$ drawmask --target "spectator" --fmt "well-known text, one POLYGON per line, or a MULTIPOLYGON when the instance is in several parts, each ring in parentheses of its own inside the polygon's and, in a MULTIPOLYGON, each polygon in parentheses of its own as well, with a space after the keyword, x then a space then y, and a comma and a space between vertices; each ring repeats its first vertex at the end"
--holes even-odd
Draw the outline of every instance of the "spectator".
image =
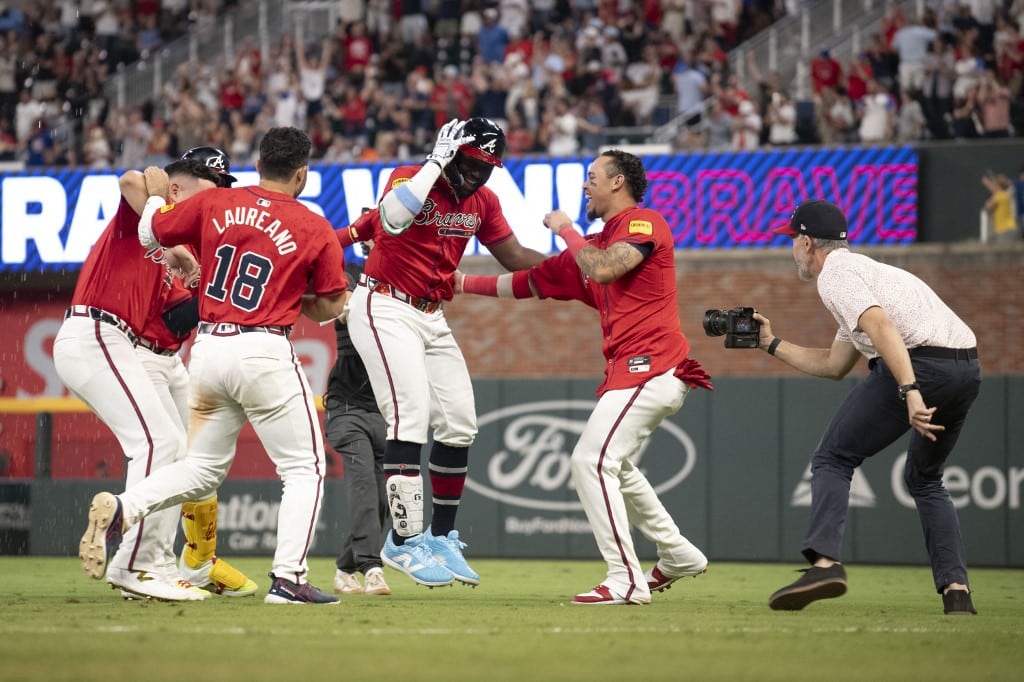
POLYGON ((818 135, 822 144, 839 144, 855 141, 856 121, 852 104, 847 95, 845 89, 824 88, 820 97, 816 104, 816 116, 818 123, 818 135))
POLYGON ((495 62, 500 63, 504 61, 506 50, 510 42, 509 31, 499 23, 499 11, 491 6, 483 11, 483 24, 480 29, 477 38, 478 39, 476 52, 482 57, 485 62, 495 62))
POLYGON ((952 114, 952 127, 954 137, 958 139, 969 139, 978 137, 982 131, 980 120, 977 113, 977 92, 978 86, 974 85, 969 88, 963 96, 955 96, 952 114))
POLYGON ((995 74, 991 69, 985 69, 982 73, 977 93, 978 114, 980 118, 983 137, 992 138, 1001 138, 1010 137, 1011 133, 1010 114, 1010 96, 1009 89, 997 81, 995 74))
POLYGON ((982 184, 990 191, 990 196, 984 206, 985 210, 991 214, 991 219, 993 239, 996 243, 1013 243, 1019 241, 1019 231, 1013 204, 1012 183, 1006 175, 986 172, 982 179, 982 184))
POLYGON ((756 112, 754 104, 748 100, 739 102, 738 113, 733 122, 733 127, 731 147, 734 151, 746 151, 756 149, 760 146, 760 141, 762 129, 762 119, 756 112))
POLYGON ((882 87, 891 92, 897 88, 897 57, 888 44, 885 37, 882 33, 876 33, 871 36, 869 44, 864 52, 874 78, 882 87))
POLYGON ((323 98, 326 92, 327 80, 327 69, 330 59, 332 40, 323 40, 319 56, 314 52, 307 56, 301 32, 295 36, 295 52, 299 78, 299 88, 305 103, 304 120, 310 119, 321 111, 323 98))
POLYGON ((609 120, 600 101, 596 99, 588 99, 584 105, 584 116, 578 118, 577 123, 581 133, 581 146, 584 153, 597 154, 606 143, 605 130, 608 126, 609 120))
POLYGON ((470 117, 471 109, 474 99, 474 94, 470 86, 466 84, 460 76, 458 67, 451 65, 443 67, 443 76, 433 88, 430 100, 430 106, 434 113, 434 126, 439 128, 452 119, 466 120, 470 117))
POLYGON ((699 124, 704 108, 704 102, 709 90, 707 79, 702 71, 691 67, 685 58, 679 61, 673 70, 673 81, 677 98, 677 111, 682 115, 687 126, 699 124))
POLYGON ((867 57, 861 53, 852 57, 849 67, 846 73, 846 86, 849 97, 855 104, 867 93, 867 82, 874 78, 873 72, 867 57))
POLYGON ((398 23, 403 41, 407 43, 419 43, 423 37, 428 36, 429 26, 427 18, 423 11, 423 0, 397 0, 400 7, 400 18, 398 23))
POLYGON ((780 90, 773 93, 769 106, 766 121, 769 130, 768 137, 769 144, 776 146, 794 144, 797 139, 795 127, 796 121, 796 110, 786 92, 780 90))
POLYGON ((924 139, 926 128, 926 120, 920 103, 907 91, 901 91, 901 104, 896 121, 896 141, 904 143, 918 141, 924 139))
POLYGON ((815 95, 819 95, 824 87, 837 88, 843 77, 842 65, 831 55, 829 50, 823 50, 812 59, 810 65, 810 71, 813 91, 815 95))
POLYGON ((955 58, 951 45, 941 37, 932 42, 931 49, 925 57, 922 65, 924 70, 923 99, 922 105, 931 137, 937 139, 947 139, 951 137, 948 120, 951 115, 953 102, 953 87, 955 76, 955 58))
POLYGON ((893 37, 892 45, 899 58, 899 85, 901 89, 908 89, 915 93, 919 93, 923 89, 924 73, 923 62, 929 50, 929 46, 938 36, 935 30, 935 20, 934 13, 927 8, 922 14, 919 22, 911 24, 899 29, 893 37))
POLYGON ((1015 20, 1000 17, 997 21, 997 32, 995 42, 995 53, 996 65, 999 81, 1006 85, 1009 89, 1011 101, 1017 100, 1021 93, 1024 80, 1024 41, 1021 37, 1018 24, 1015 20))
POLYGON ((711 98, 711 109, 699 125, 703 136, 704 146, 708 151, 717 152, 727 151, 732 148, 733 118, 726 110, 718 98, 711 98))
POLYGON ((893 140, 895 118, 893 101, 890 95, 882 89, 878 83, 872 80, 868 82, 868 92, 862 100, 858 109, 860 122, 858 130, 860 141, 864 143, 874 143, 887 142, 893 140))
POLYGON ((546 125, 542 125, 542 135, 546 136, 548 154, 556 157, 573 155, 579 151, 579 141, 577 135, 579 127, 577 117, 570 107, 568 100, 561 98, 555 101, 553 109, 546 113, 546 125))
POLYGON ((637 125, 648 125, 651 121, 651 116, 658 101, 661 78, 661 66, 659 60, 658 48, 654 45, 648 45, 644 48, 642 61, 632 62, 627 65, 624 72, 624 77, 621 82, 619 92, 625 106, 631 113, 633 119, 637 125))

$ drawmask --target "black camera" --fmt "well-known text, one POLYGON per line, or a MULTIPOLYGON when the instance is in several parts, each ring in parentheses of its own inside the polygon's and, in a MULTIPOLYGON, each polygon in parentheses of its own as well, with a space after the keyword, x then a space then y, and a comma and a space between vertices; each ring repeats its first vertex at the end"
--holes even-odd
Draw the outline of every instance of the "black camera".
POLYGON ((755 310, 749 307, 736 307, 730 310, 706 310, 703 322, 703 327, 707 336, 726 336, 724 346, 728 348, 758 348, 759 342, 760 323, 753 318, 755 310))

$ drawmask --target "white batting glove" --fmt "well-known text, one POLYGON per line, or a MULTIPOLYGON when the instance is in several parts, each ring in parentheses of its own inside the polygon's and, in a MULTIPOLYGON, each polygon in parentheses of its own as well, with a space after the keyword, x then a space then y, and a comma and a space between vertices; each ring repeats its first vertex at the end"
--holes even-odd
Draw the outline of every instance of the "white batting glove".
POLYGON ((444 169, 454 157, 461 145, 472 142, 476 136, 464 136, 462 133, 465 123, 453 118, 439 130, 435 144, 431 153, 427 155, 426 161, 436 163, 440 168, 444 169))

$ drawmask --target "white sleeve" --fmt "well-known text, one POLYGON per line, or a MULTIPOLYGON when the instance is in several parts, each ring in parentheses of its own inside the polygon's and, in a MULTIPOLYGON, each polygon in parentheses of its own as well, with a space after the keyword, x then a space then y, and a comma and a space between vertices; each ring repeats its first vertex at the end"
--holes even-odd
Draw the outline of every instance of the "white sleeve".
POLYGON ((416 215, 420 212, 430 190, 439 177, 441 170, 440 166, 432 162, 426 162, 414 176, 385 194, 380 203, 379 209, 383 229, 390 234, 397 235, 408 229, 416 215))
POLYGON ((152 219, 157 210, 166 205, 166 201, 162 197, 156 196, 150 196, 144 205, 144 209, 139 220, 138 233, 139 240, 143 247, 151 249, 161 246, 156 239, 152 230, 152 219))

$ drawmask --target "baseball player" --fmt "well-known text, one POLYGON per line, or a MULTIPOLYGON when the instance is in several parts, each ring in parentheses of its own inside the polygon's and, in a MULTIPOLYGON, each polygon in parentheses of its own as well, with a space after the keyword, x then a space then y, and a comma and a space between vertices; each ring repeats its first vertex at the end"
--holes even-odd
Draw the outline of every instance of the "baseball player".
POLYGON ((157 188, 163 180, 157 168, 146 169, 150 195, 138 226, 139 241, 146 247, 187 245, 200 255, 201 271, 198 290, 200 322, 190 361, 189 440, 186 458, 160 470, 119 496, 102 491, 93 498, 80 548, 83 570, 93 577, 102 577, 108 548, 116 545, 122 532, 143 523, 147 515, 184 501, 209 498, 225 477, 234 456, 237 436, 248 419, 283 479, 271 587, 264 601, 273 604, 337 604, 337 599, 307 582, 307 558, 322 501, 325 466, 322 436, 310 387, 288 337, 300 312, 320 322, 340 315, 346 299, 342 252, 328 222, 295 200, 306 184, 311 143, 307 135, 295 128, 272 128, 260 141, 259 186, 220 190, 181 204, 166 204, 157 188))
MULTIPOLYGON (((166 409, 161 390, 155 385, 137 348, 138 338, 162 303, 171 276, 169 267, 193 269, 196 263, 187 249, 146 249, 139 244, 136 226, 149 193, 143 173, 131 170, 120 177, 122 197, 116 213, 86 258, 71 303, 54 343, 53 353, 56 371, 70 391, 84 401, 113 432, 127 458, 126 485, 131 486, 184 455, 186 439, 177 411, 166 409)), ((107 572, 107 582, 127 596, 185 601, 207 598, 210 593, 195 588, 179 576, 174 564, 173 546, 179 510, 171 508, 130 531, 107 572)), ((218 184, 216 172, 192 160, 177 160, 165 168, 170 181, 165 188, 168 198, 179 203, 218 184)))
MULTIPOLYGON (((179 428, 184 432, 188 422, 188 374, 177 351, 199 323, 198 300, 194 295, 196 289, 184 287, 180 279, 171 275, 165 281, 158 314, 151 316, 139 334, 136 352, 160 396, 164 409, 177 416, 179 428)), ((183 579, 196 586, 224 596, 246 596, 254 594, 258 588, 256 583, 224 560, 216 557, 218 503, 216 495, 205 500, 182 503, 182 526, 185 537, 185 544, 176 571, 183 579)), ((197 147, 187 151, 181 159, 196 161, 215 172, 219 187, 230 187, 236 180, 230 173, 230 160, 223 151, 212 147, 197 147)))
POLYGON ((616 150, 603 152, 591 165, 584 188, 588 220, 603 219, 603 231, 586 237, 579 235, 565 211, 557 210, 545 216, 544 223, 565 241, 567 249, 530 270, 496 277, 457 275, 456 288, 467 293, 519 298, 537 297, 580 301, 600 311, 606 369, 604 382, 597 389, 598 403, 571 455, 572 479, 608 569, 605 579, 592 590, 575 595, 574 605, 649 604, 652 591, 662 591, 681 577, 699 575, 707 570, 707 557, 682 535, 643 473, 632 462, 661 421, 679 410, 691 387, 711 388, 709 377, 695 360, 688 358, 690 347, 678 320, 674 243, 670 229, 661 214, 637 206, 648 186, 644 169, 638 157, 616 150), (659 561, 644 574, 630 536, 630 521, 657 546, 659 561))
POLYGON ((484 186, 495 167, 501 167, 506 144, 503 130, 487 118, 473 118, 463 123, 453 119, 440 129, 434 148, 422 166, 404 166, 393 170, 379 206, 380 229, 354 223, 352 230, 338 231, 342 244, 373 238, 375 243, 350 303, 348 324, 352 341, 365 364, 377 402, 388 426, 384 465, 393 530, 388 533, 381 556, 384 563, 409 575, 415 582, 433 587, 457 581, 477 585, 480 577, 466 562, 455 521, 468 467, 468 453, 477 432, 473 389, 463 356, 445 319, 441 303, 452 298, 454 273, 470 238, 477 237, 507 270, 527 268, 543 260, 543 255, 522 246, 511 231, 495 194, 484 186), (421 451, 432 428, 434 442, 428 458, 433 502, 431 526, 424 528, 421 451))

